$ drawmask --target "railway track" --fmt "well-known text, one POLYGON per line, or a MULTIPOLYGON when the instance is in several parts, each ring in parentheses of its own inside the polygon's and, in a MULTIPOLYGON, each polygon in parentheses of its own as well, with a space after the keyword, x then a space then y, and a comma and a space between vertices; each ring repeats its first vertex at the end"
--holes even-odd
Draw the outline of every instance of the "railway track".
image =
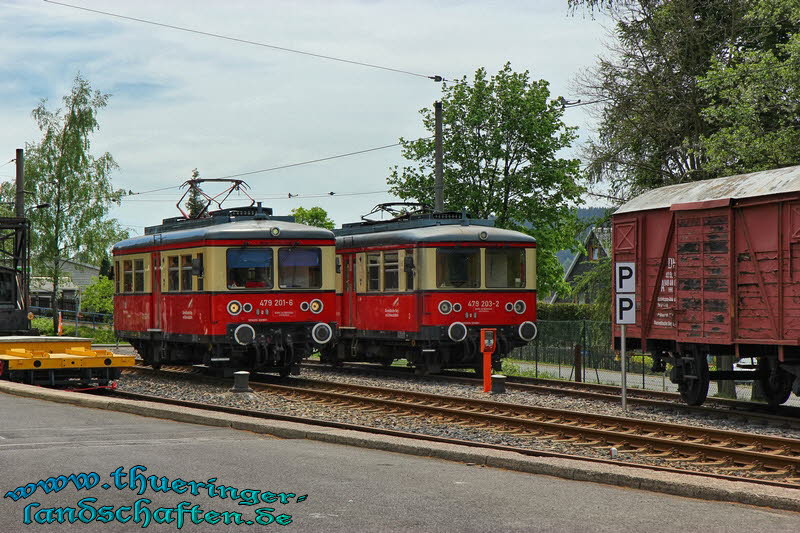
MULTIPOLYGON (((704 406, 689 406, 682 402, 679 395, 675 393, 629 388, 627 398, 628 404, 664 409, 668 409, 732 419, 800 429, 800 409, 790 406, 782 406, 774 412, 765 404, 717 398, 709 398, 704 406)), ((560 381, 541 378, 528 378, 509 376, 506 380, 506 387, 511 390, 548 394, 560 394, 602 401, 620 403, 620 386, 560 381)), ((351 363, 335 367, 307 360, 301 365, 305 368, 328 372, 335 372, 418 380, 422 379, 452 383, 458 383, 482 387, 482 380, 475 378, 464 372, 449 372, 428 376, 415 376, 413 370, 400 367, 385 368, 363 363, 351 363)))
MULTIPOLYGON (((350 384, 342 384, 306 379, 295 379, 289 384, 265 383, 250 383, 254 390, 305 402, 314 402, 334 407, 369 410, 395 417, 421 417, 444 424, 455 424, 470 428, 502 433, 533 440, 549 440, 579 447, 589 447, 607 450, 613 447, 621 454, 643 461, 656 460, 687 470, 709 470, 739 479, 756 480, 800 488, 800 440, 602 415, 473 399, 350 384)), ((194 375, 191 369, 163 369, 159 372, 173 375, 194 375)), ((137 368, 130 372, 147 372, 137 368)))

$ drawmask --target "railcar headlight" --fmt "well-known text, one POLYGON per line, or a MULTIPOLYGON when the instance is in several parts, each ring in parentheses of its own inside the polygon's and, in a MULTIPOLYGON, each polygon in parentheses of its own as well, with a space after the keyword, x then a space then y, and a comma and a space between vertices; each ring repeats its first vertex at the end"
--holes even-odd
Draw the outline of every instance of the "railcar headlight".
POLYGON ((246 345, 252 343, 255 337, 255 332, 252 326, 248 324, 240 324, 234 331, 234 340, 241 345, 246 345))
POLYGON ((311 301, 309 305, 309 309, 312 313, 316 314, 320 313, 323 309, 324 306, 322 301, 318 299, 315 299, 311 301))
POLYGON ((308 311, 309 309, 309 303, 305 301, 300 303, 300 310, 303 311, 308 311))
POLYGON ((453 304, 453 311, 456 312, 460 312, 462 309, 462 307, 460 303, 457 303, 453 304))
POLYGON ((438 308, 439 312, 442 314, 446 315, 450 313, 453 309, 452 305, 449 301, 445 300, 439 303, 438 308))
POLYGON ((230 315, 234 316, 238 315, 241 311, 242 307, 240 302, 236 300, 233 300, 228 303, 227 307, 227 311, 228 311, 230 315))
POLYGON ((534 323, 529 321, 526 321, 519 325, 518 332, 521 339, 527 342, 529 342, 535 339, 538 333, 538 329, 534 323))
POLYGON ((253 309, 253 307, 251 303, 246 303, 242 305, 242 310, 247 313, 251 312, 253 309))
POLYGON ((466 327, 463 323, 459 322, 453 322, 448 328, 448 336, 452 341, 457 342, 461 342, 465 340, 468 332, 466 327))
POLYGON ((278 237, 280 234, 280 229, 277 227, 272 227, 270 230, 270 235, 274 237, 278 237))
POLYGON ((314 341, 318 344, 324 344, 328 342, 332 339, 333 335, 332 328, 328 324, 324 323, 317 323, 312 329, 312 337, 314 341))
POLYGON ((505 306, 506 311, 510 312, 513 311, 515 305, 510 302, 507 302, 505 306))
POLYGON ((519 300, 514 303, 514 311, 518 314, 522 314, 524 313, 526 309, 526 305, 524 301, 520 300, 519 300))

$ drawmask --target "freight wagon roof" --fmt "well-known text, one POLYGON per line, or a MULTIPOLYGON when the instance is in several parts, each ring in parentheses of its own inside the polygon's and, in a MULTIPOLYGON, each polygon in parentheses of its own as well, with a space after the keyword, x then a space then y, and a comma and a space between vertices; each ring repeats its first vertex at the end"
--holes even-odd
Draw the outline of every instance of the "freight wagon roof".
POLYGON ((180 243, 203 241, 262 239, 294 241, 303 239, 326 240, 333 240, 333 233, 329 230, 281 220, 269 219, 264 220, 250 219, 208 226, 198 227, 152 234, 131 238, 114 244, 114 251, 126 250, 144 247, 157 246, 180 243), (276 227, 281 231, 277 237, 270 235, 270 229, 276 227))
POLYGON ((620 214, 653 209, 668 208, 675 204, 731 199, 740 199, 786 193, 800 192, 800 166, 789 167, 687 183, 658 188, 639 195, 621 206, 614 214, 620 214))
POLYGON ((385 231, 344 235, 336 237, 337 247, 346 248, 408 244, 450 242, 473 242, 477 244, 496 242, 528 243, 533 244, 537 241, 532 237, 520 232, 481 225, 444 224, 385 231), (486 239, 479 238, 482 232, 486 233, 486 239))

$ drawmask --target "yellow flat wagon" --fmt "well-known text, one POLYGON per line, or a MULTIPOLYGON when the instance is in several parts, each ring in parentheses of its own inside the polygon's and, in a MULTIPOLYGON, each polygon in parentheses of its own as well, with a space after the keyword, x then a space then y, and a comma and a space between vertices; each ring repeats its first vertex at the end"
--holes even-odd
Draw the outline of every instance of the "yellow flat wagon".
POLYGON ((0 379, 37 385, 89 387, 96 386, 107 386, 120 375, 122 368, 135 366, 135 356, 117 355, 108 350, 92 348, 90 339, 74 337, 24 336, 0 337, 0 379))

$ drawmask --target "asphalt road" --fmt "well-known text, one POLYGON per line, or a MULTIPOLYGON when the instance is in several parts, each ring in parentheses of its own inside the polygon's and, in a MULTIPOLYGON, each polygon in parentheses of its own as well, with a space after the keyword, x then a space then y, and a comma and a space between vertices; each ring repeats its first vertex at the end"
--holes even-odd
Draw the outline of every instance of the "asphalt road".
POLYGON ((734 504, 709 502, 590 483, 573 481, 299 439, 281 439, 228 429, 180 423, 0 394, 0 492, 0 532, 61 531, 107 532, 140 530, 149 516, 147 531, 177 531, 179 515, 184 522, 181 531, 230 531, 269 528, 285 531, 709 531, 791 531, 800 524, 800 514, 734 504), (71 480, 54 480, 62 489, 46 493, 42 486, 29 486, 15 502, 9 491, 53 476, 97 473, 87 480, 94 488, 77 490, 71 480), (241 524, 224 524, 225 516, 210 514, 206 511, 241 513, 241 524), (263 526, 245 522, 267 521, 282 514, 291 516, 263 526), (72 511, 58 508, 77 508, 75 523, 69 523, 72 511), (221 493, 220 485, 241 490, 221 493), (184 502, 185 512, 172 511, 184 502), (132 474, 138 464, 147 469, 132 474))

